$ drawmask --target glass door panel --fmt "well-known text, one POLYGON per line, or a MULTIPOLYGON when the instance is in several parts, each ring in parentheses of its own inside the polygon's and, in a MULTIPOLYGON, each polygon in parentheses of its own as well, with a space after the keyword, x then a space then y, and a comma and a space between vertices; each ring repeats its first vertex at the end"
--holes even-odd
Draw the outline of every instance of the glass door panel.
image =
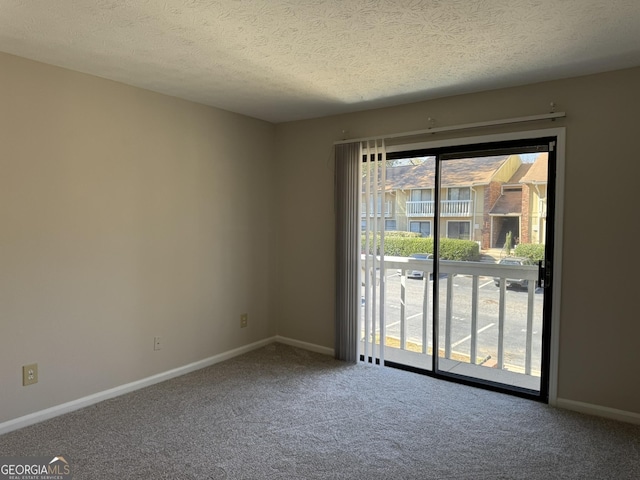
POLYGON ((434 206, 432 192, 435 185, 435 157, 422 155, 399 158, 385 161, 384 187, 379 181, 372 182, 373 177, 381 178, 382 160, 375 167, 372 162, 363 162, 363 185, 361 206, 363 225, 361 270, 363 281, 360 337, 362 357, 368 356, 365 352, 384 348, 384 359, 387 364, 408 365, 424 370, 431 370, 432 288, 432 275, 433 261, 428 258, 433 252, 433 235, 432 230, 434 206), (369 206, 375 196, 382 198, 382 191, 390 206, 386 212, 369 206), (373 268, 374 264, 380 266, 380 252, 384 254, 384 268, 373 268), (384 228, 379 220, 381 214, 386 214, 384 228), (384 238, 384 248, 381 252, 381 238, 384 238))
POLYGON ((362 275, 361 358, 432 375, 543 399, 548 394, 548 369, 550 301, 549 291, 553 246, 548 240, 553 237, 552 232, 554 162, 551 139, 539 139, 511 145, 492 145, 490 152, 472 148, 406 152, 363 162, 362 219, 362 275), (548 267, 543 273, 537 265, 548 267))
POLYGON ((451 157, 443 155, 439 165, 440 191, 458 192, 447 197, 449 202, 470 202, 469 209, 460 205, 455 209, 441 209, 438 228, 439 303, 437 309, 438 355, 436 372, 467 380, 540 395, 543 366, 542 355, 545 291, 538 281, 539 274, 538 261, 544 262, 546 247, 544 234, 547 230, 544 208, 547 200, 549 152, 528 153, 528 148, 500 155, 451 157), (451 182, 471 184, 470 195, 459 196, 460 188, 452 189, 451 182))

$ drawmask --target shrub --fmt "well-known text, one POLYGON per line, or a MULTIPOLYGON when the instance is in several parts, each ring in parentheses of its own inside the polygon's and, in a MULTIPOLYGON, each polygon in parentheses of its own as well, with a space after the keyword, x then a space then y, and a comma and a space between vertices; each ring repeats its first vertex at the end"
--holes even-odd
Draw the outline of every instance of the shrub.
POLYGON ((514 252, 515 256, 528 258, 528 259, 537 264, 539 260, 544 260, 545 244, 518 244, 516 247, 514 252))
POLYGON ((386 231, 385 234, 385 238, 392 237, 390 236, 397 237, 405 237, 420 238, 421 234, 417 232, 397 231, 386 231))
MULTIPOLYGON (((410 236, 392 235, 390 236, 385 233, 385 255, 392 256, 400 256, 407 257, 417 253, 433 253, 433 239, 416 236, 410 236)), ((373 241, 373 237, 370 237, 369 253, 372 253, 373 241)), ((365 252, 365 235, 362 235, 362 251, 365 252)), ((379 252, 380 242, 380 237, 376 236, 376 243, 377 249, 379 252)))
POLYGON ((512 245, 512 233, 510 230, 506 235, 506 239, 505 243, 504 248, 507 252, 507 254, 511 255, 512 245))
MULTIPOLYGON (((433 254, 434 246, 433 238, 427 238, 414 236, 392 235, 385 234, 385 255, 408 257, 414 254, 421 253, 433 254)), ((440 243, 440 257, 444 260, 471 261, 478 261, 480 258, 479 247, 476 242, 465 240, 451 239, 443 238, 440 243)), ((365 244, 366 236, 362 235, 361 247, 363 252, 365 251, 365 244)), ((376 245, 379 252, 380 240, 377 236, 376 245)), ((369 246, 370 254, 373 246, 372 237, 369 246)))
POLYGON ((443 238, 440 243, 440 257, 444 260, 469 261, 479 261, 480 259, 479 245, 475 241, 453 239, 443 238))

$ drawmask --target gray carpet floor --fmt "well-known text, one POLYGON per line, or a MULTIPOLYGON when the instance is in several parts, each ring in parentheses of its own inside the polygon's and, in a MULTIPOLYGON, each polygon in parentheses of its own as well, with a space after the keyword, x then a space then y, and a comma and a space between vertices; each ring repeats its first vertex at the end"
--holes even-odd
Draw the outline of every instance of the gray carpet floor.
POLYGON ((640 427, 557 409, 528 400, 438 380, 413 373, 361 364, 349 365, 318 354, 275 343, 234 359, 1 436, 0 451, 1 456, 64 456, 72 466, 75 479, 515 479, 640 479, 640 427))

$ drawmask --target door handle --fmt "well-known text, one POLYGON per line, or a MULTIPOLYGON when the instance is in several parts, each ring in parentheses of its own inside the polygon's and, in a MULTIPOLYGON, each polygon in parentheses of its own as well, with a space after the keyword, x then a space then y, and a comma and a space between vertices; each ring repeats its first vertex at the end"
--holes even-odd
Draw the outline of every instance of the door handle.
POLYGON ((538 286, 542 288, 546 288, 551 286, 551 263, 548 261, 544 261, 544 267, 542 259, 538 263, 538 286))

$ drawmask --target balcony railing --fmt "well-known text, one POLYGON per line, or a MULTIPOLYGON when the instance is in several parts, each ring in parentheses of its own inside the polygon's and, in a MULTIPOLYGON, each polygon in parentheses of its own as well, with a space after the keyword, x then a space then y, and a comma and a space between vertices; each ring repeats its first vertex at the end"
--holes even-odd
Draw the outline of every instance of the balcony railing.
MULTIPOLYGON (((441 210, 440 213, 442 217, 470 217, 472 213, 471 204, 471 200, 443 200, 440 205, 441 210)), ((431 201, 408 201, 406 204, 406 213, 407 217, 434 217, 434 206, 435 202, 431 201)))
POLYGON ((434 217, 434 201, 407 201, 406 204, 406 213, 407 217, 434 217))
MULTIPOLYGON (((479 349, 478 338, 488 328, 479 326, 479 314, 491 316, 492 342, 491 349, 497 353, 485 367, 490 363, 497 375, 513 375, 514 358, 518 357, 517 373, 526 375, 523 386, 539 383, 540 367, 539 353, 541 310, 534 319, 534 300, 538 310, 542 297, 536 294, 537 266, 502 265, 479 262, 455 261, 439 261, 440 296, 439 303, 439 357, 460 362, 460 356, 454 349, 460 350, 459 344, 469 342, 465 363, 477 367, 487 358, 483 348, 479 349), (463 276, 468 287, 463 301, 469 301, 466 314, 460 314, 461 306, 455 300, 457 295, 462 295, 459 285, 463 276), (507 300, 507 279, 527 280, 526 290, 510 293, 507 300), (519 312, 515 321, 514 308, 519 312)), ((368 268, 370 278, 376 278, 377 289, 381 285, 380 278, 385 277, 384 285, 388 285, 391 277, 398 276, 396 289, 386 286, 384 295, 386 312, 390 308, 395 312, 384 332, 387 339, 392 324, 397 336, 397 349, 414 352, 416 344, 421 348, 423 354, 430 355, 428 348, 431 332, 429 325, 433 322, 432 301, 430 294, 432 283, 424 280, 421 294, 412 293, 415 298, 409 298, 406 276, 408 271, 424 271, 424 278, 428 280, 433 269, 433 260, 427 260, 385 256, 383 274, 380 269, 379 257, 375 257, 377 275, 373 275, 373 256, 362 255, 363 276, 368 268), (411 339, 412 348, 408 348, 408 334, 410 323, 415 335, 417 326, 422 337, 420 341, 411 339), (415 308, 421 306, 422 312, 410 314, 406 311, 410 304, 415 308)), ((377 325, 374 321, 368 327, 364 321, 361 333, 369 340, 369 346, 380 342, 379 316, 377 325)), ((374 311, 379 308, 380 291, 374 308, 368 312, 375 317, 374 311)), ((368 303, 373 300, 365 293, 368 303)))
MULTIPOLYGON (((392 217, 392 201, 385 201, 384 206, 384 212, 381 211, 382 209, 379 202, 378 207, 374 215, 373 205, 370 205, 369 212, 369 217, 373 217, 375 216, 379 217, 383 215, 386 217, 392 217)), ((365 209, 363 204, 361 208, 362 209, 361 216, 366 218, 367 213, 365 209)))

